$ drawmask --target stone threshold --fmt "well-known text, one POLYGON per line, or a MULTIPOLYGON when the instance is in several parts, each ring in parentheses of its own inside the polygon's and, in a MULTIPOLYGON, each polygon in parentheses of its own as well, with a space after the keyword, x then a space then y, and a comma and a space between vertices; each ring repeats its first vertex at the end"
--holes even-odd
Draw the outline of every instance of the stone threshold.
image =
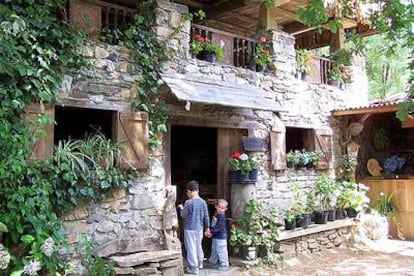
POLYGON ((306 229, 301 228, 297 228, 292 230, 282 230, 279 236, 278 241, 288 240, 302 236, 310 235, 316 233, 332 230, 340 228, 352 226, 356 225, 355 220, 354 218, 348 218, 346 219, 337 220, 333 221, 330 221, 329 220, 327 224, 313 224, 309 225, 306 229))

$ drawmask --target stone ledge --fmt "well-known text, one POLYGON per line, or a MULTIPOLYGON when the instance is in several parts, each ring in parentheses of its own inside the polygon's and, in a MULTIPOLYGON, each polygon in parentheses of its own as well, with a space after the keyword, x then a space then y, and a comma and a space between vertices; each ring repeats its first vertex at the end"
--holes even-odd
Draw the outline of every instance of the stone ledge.
POLYGON ((326 224, 313 224, 309 225, 307 229, 299 228, 291 230, 282 230, 279 236, 278 241, 280 241, 292 239, 297 237, 304 236, 316 233, 332 230, 345 227, 357 225, 356 224, 354 219, 347 218, 349 219, 343 219, 329 222, 326 224))

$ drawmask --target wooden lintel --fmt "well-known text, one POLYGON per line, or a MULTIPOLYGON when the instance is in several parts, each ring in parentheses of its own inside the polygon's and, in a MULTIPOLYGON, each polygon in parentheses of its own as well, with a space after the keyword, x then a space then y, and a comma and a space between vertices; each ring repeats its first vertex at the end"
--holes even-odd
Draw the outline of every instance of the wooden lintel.
POLYGON ((180 116, 172 116, 170 120, 170 124, 189 126, 199 126, 217 128, 245 129, 258 129, 258 124, 254 121, 245 121, 247 120, 239 121, 234 121, 222 119, 211 119, 198 117, 180 116))
POLYGON ((398 109, 398 105, 394 105, 390 106, 378 107, 373 107, 354 109, 345 110, 333 111, 332 114, 334 116, 341 116, 352 115, 368 113, 373 114, 387 113, 396 112, 398 109))
POLYGON ((295 35, 303 33, 317 29, 314 27, 310 27, 300 22, 295 22, 284 26, 283 30, 288 33, 292 35, 295 35))
POLYGON ((194 0, 175 0, 174 2, 185 5, 189 7, 190 7, 198 9, 204 9, 205 7, 205 5, 201 3, 194 0))

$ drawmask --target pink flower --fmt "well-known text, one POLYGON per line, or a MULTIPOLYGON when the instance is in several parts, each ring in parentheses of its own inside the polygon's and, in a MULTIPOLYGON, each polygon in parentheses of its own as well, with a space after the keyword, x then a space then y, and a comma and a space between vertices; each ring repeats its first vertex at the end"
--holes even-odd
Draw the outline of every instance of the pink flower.
POLYGON ((263 54, 265 55, 269 55, 270 53, 269 49, 263 49, 263 54))
POLYGON ((266 37, 264 36, 260 36, 259 39, 260 42, 265 43, 266 41, 266 37))
POLYGON ((221 40, 220 41, 220 47, 223 48, 224 48, 225 44, 225 41, 221 40))

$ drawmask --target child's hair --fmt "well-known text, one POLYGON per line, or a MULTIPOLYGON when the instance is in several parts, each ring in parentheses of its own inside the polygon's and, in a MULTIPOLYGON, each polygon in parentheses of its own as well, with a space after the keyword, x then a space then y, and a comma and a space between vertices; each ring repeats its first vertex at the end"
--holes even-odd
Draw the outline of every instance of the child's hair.
POLYGON ((199 191, 199 184, 196 180, 192 180, 188 182, 187 185, 187 190, 190 191, 199 191))
POLYGON ((228 202, 224 199, 218 199, 217 201, 217 205, 221 207, 222 208, 226 208, 226 210, 228 206, 228 202))

